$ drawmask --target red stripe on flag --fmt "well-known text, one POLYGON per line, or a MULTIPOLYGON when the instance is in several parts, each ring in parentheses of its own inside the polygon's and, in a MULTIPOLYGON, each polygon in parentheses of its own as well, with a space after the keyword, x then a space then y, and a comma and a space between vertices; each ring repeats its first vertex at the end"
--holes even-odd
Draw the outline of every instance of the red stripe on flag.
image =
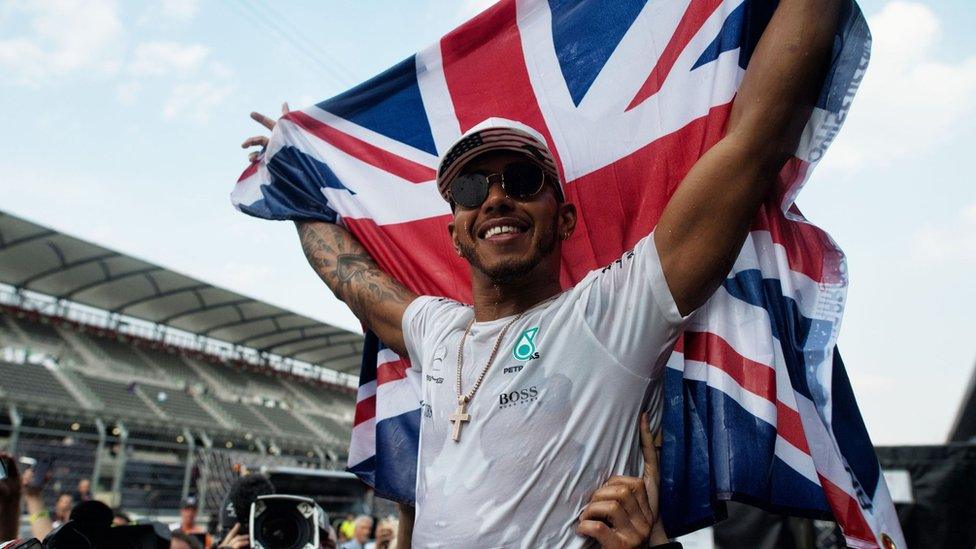
POLYGON ((444 296, 470 303, 471 293, 469 268, 466 262, 457 256, 449 237, 447 227, 452 217, 448 215, 397 224, 377 225, 372 219, 356 218, 343 218, 343 223, 371 253, 383 270, 406 285, 410 290, 418 294, 444 296))
POLYGON ((674 33, 647 79, 626 110, 631 110, 659 91, 681 53, 711 15, 721 4, 723 0, 692 0, 685 12, 674 33))
POLYGON ((877 546, 876 538, 872 530, 865 520, 861 509, 857 501, 850 495, 824 476, 818 473, 819 478, 827 500, 833 512, 835 519, 840 526, 845 536, 856 539, 870 546, 877 546))
POLYGON ((747 359, 734 350, 729 343, 719 336, 709 332, 685 332, 686 337, 684 347, 685 358, 707 363, 721 370, 730 376, 744 389, 771 402, 776 402, 775 370, 767 365, 747 359))
POLYGON ((810 451, 806 436, 799 413, 777 399, 776 405, 777 413, 777 422, 776 429, 778 434, 785 440, 798 449, 809 455, 810 451))
POLYGON ((237 183, 239 183, 250 177, 256 173, 259 167, 260 163, 259 161, 254 161, 246 168, 238 179, 237 183))
POLYGON ((403 379, 406 377, 406 372, 410 367, 409 360, 401 359, 384 363, 378 365, 377 370, 377 387, 386 383, 403 379))
POLYGON ((376 167, 414 183, 428 182, 436 179, 436 170, 400 156, 345 133, 326 124, 300 111, 292 111, 283 117, 298 125, 307 131, 348 154, 376 167))
POLYGON ((653 230, 670 198, 680 182, 700 157, 723 136, 726 121, 731 108, 730 103, 711 109, 708 114, 693 121, 682 128, 655 141, 609 165, 569 182, 566 188, 567 200, 577 205, 578 219, 574 236, 563 245, 563 271, 562 282, 566 284, 580 280, 594 269, 608 264, 618 258, 653 230))
POLYGON ((779 400, 776 393, 775 370, 769 366, 742 356, 725 340, 716 334, 708 332, 686 332, 683 347, 685 358, 702 362, 719 369, 733 378, 741 388, 774 403, 777 411, 776 430, 781 437, 798 449, 809 455, 810 451, 799 413, 779 400))
POLYGON ((554 156, 558 155, 535 95, 526 66, 516 15, 516 1, 500 3, 441 39, 443 70, 462 133, 489 117, 501 117, 521 122, 544 134, 554 156))
POLYGON ((357 402, 355 412, 354 427, 359 425, 364 422, 372 419, 375 417, 376 407, 376 396, 374 395, 357 402))
MULTIPOLYGON (((576 204, 578 215, 577 227, 573 238, 563 244, 562 282, 566 286, 580 280, 591 271, 615 260, 653 230, 674 191, 701 156, 724 136, 726 122, 731 111, 732 103, 713 108, 704 116, 605 167, 585 175, 569 183, 566 188, 567 200, 576 204), (620 219, 627 219, 630 223, 619 223, 620 219)), ((840 256, 834 249, 825 233, 809 224, 786 219, 779 209, 782 196, 771 198, 756 217, 752 228, 769 231, 774 242, 784 245, 790 268, 820 282, 829 268, 838 265, 840 256)), ((778 188, 783 189, 793 186, 806 169, 801 161, 795 160, 787 163, 781 174, 778 188)))

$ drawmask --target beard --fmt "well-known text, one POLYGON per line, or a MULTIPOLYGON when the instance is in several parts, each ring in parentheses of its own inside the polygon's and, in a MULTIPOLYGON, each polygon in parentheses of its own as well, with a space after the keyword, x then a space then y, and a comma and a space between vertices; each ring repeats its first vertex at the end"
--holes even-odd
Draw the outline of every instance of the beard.
POLYGON ((490 267, 485 264, 475 250, 473 245, 458 243, 461 253, 471 266, 484 274, 496 285, 510 285, 529 273, 555 250, 558 239, 557 230, 558 212, 551 223, 551 230, 542 233, 542 238, 535 250, 530 256, 524 259, 517 259, 507 260, 490 267))

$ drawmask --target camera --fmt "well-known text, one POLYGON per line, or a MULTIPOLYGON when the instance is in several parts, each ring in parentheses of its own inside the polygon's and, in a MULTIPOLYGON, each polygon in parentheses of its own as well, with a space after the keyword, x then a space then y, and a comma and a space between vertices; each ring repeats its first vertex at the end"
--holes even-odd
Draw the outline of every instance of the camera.
POLYGON ((171 535, 169 529, 161 523, 155 522, 145 524, 111 527, 114 512, 103 503, 92 500, 77 505, 71 512, 70 519, 53 530, 42 541, 32 538, 25 540, 15 540, 7 544, 0 544, 1 549, 169 549, 171 535))
POLYGON ((313 499, 301 496, 289 495, 261 495, 253 502, 250 509, 249 530, 252 549, 318 549, 323 529, 328 527, 328 518, 323 510, 313 499))

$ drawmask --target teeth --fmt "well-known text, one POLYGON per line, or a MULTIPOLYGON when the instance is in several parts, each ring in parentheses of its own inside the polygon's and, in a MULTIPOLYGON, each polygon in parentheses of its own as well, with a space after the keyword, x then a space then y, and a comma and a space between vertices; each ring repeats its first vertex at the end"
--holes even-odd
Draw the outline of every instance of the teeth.
POLYGON ((512 226, 497 226, 491 228, 487 230, 484 236, 486 239, 499 234, 516 233, 522 232, 516 227, 512 226))

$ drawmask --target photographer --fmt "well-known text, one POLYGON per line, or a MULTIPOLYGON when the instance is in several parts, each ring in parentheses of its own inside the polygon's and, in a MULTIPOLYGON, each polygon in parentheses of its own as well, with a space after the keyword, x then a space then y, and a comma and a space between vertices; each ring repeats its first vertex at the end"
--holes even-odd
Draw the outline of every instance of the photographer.
POLYGON ((172 531, 171 536, 170 549, 204 549, 204 545, 195 537, 187 534, 181 531, 172 531))
MULTIPOLYGON (((275 494, 275 489, 267 476, 259 474, 247 474, 236 480, 229 491, 222 506, 221 525, 221 532, 224 536, 217 548, 222 549, 250 549, 250 534, 247 526, 249 522, 251 511, 251 506, 261 497, 275 494)), ((321 526, 319 546, 326 549, 336 549, 337 543, 334 529, 325 521, 321 526)))
POLYGON ((0 541, 13 539, 17 537, 19 520, 21 491, 21 485, 16 460, 8 454, 0 454, 0 471, 3 477, 0 481, 0 541))
POLYGON ((42 496, 43 487, 46 479, 41 479, 34 483, 34 470, 29 468, 20 475, 17 460, 11 455, 3 453, 0 457, 0 470, 3 474, 0 484, 0 540, 7 540, 17 538, 19 531, 19 519, 21 511, 21 495, 26 504, 32 536, 42 540, 54 527, 50 515, 45 506, 42 496))

